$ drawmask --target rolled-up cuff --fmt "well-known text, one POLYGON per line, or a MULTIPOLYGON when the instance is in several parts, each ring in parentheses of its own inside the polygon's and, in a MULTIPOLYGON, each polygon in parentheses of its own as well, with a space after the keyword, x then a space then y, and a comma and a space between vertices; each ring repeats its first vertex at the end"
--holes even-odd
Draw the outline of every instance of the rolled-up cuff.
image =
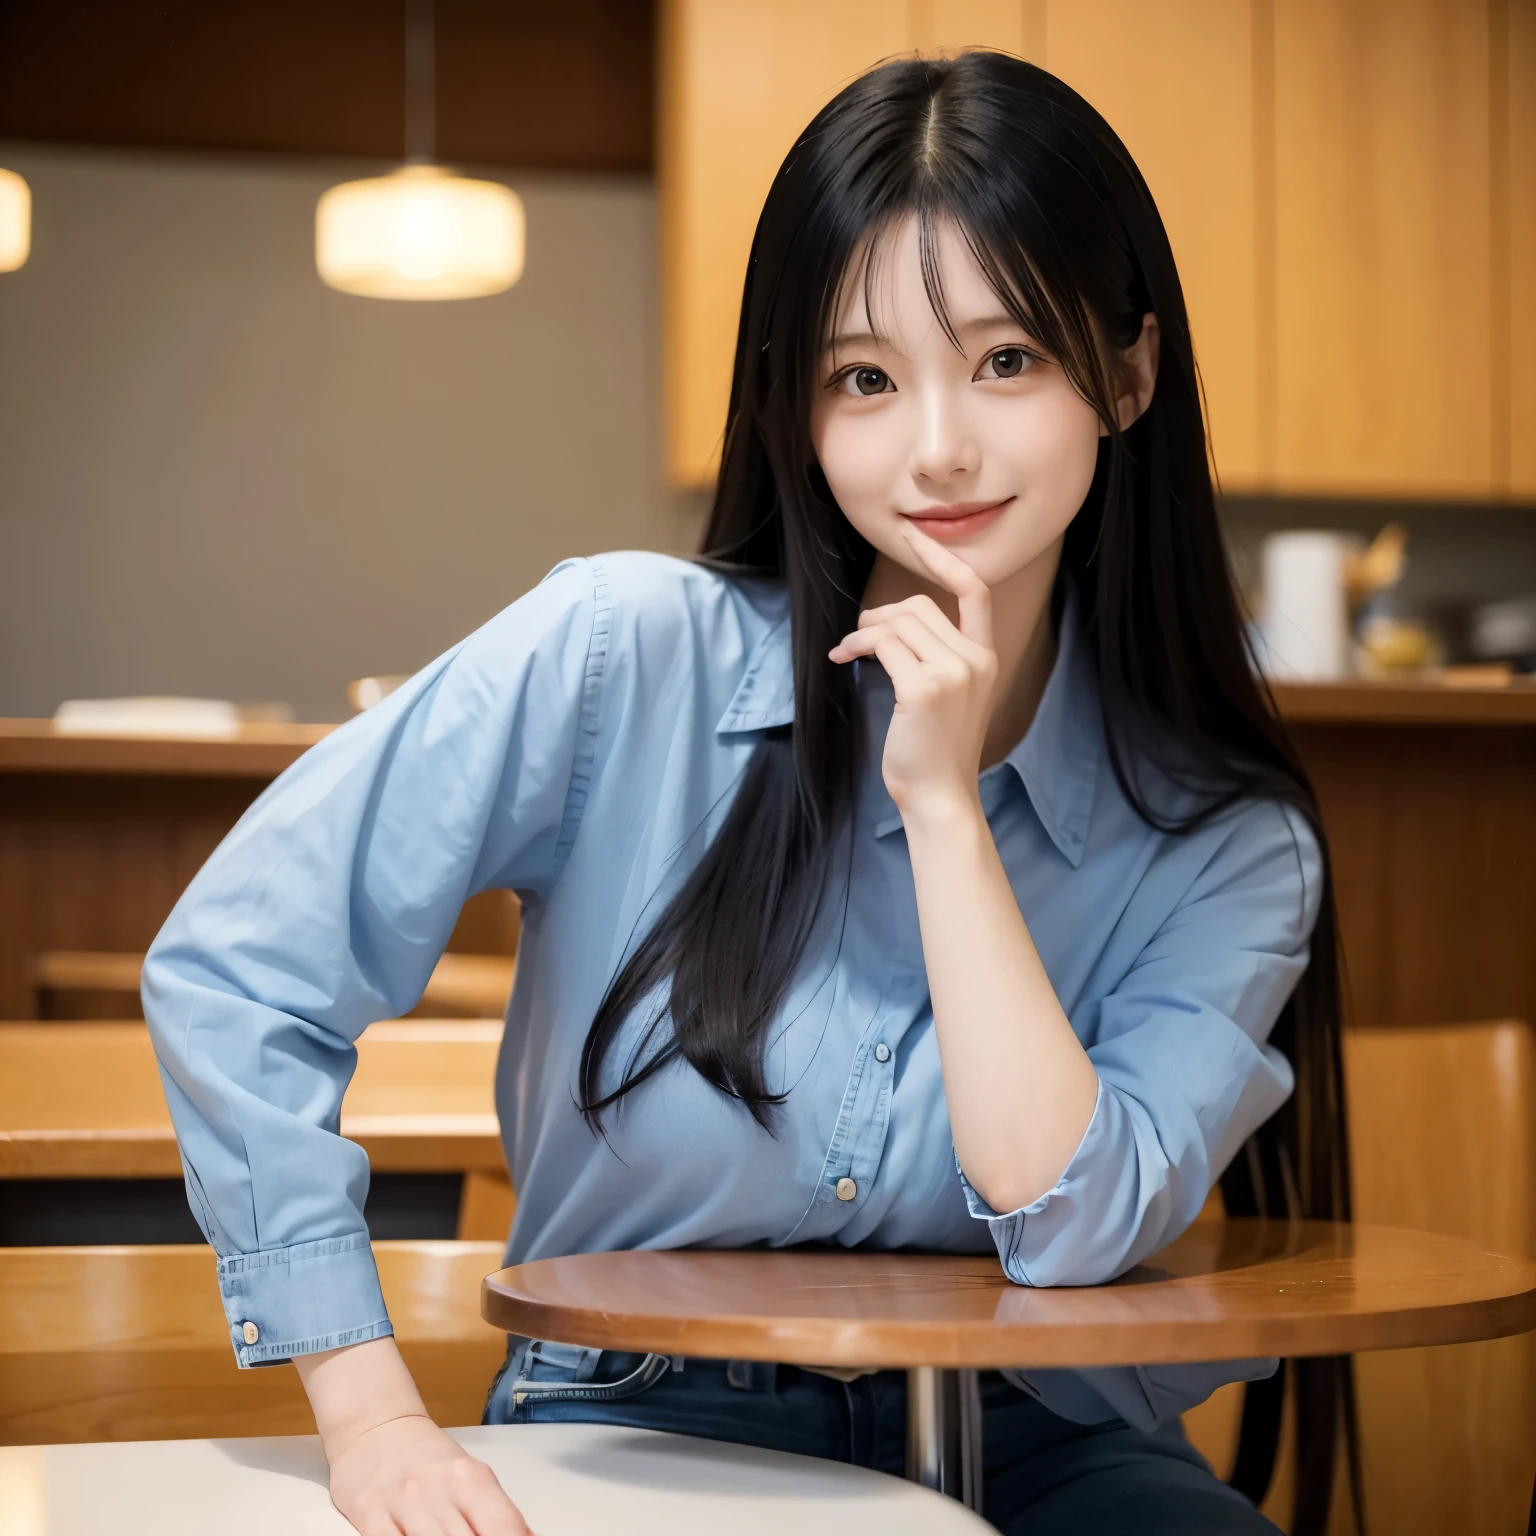
POLYGON ((392 1334, 367 1232, 319 1240, 256 1253, 221 1256, 218 1262, 219 1284, 237 1362, 241 1368, 271 1364, 392 1334))
POLYGON ((1055 1185, 1030 1204, 1002 1214, 992 1208, 959 1172, 970 1216, 987 1222, 1006 1275, 1017 1284, 1033 1286, 1088 1285, 1106 1282, 1134 1262, 1137 1243, 1150 1224, 1145 1206, 1147 1191, 1162 1187, 1154 1202, 1165 1203, 1167 1179, 1151 1167, 1140 1167, 1141 1149, 1125 1104, 1101 1080, 1093 1113, 1075 1153, 1055 1185))

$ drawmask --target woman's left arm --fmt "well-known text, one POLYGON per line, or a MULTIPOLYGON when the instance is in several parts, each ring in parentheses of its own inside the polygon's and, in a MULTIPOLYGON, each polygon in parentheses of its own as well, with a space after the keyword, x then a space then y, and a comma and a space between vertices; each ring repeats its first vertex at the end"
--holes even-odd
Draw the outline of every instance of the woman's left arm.
POLYGON ((1055 1186, 1090 1126, 1098 1094, 1098 1076, 1054 991, 1015 898, 979 799, 978 774, 997 675, 988 587, 963 561, 928 537, 913 532, 909 542, 936 579, 958 597, 958 630, 930 598, 919 597, 861 613, 860 628, 830 653, 835 662, 873 654, 890 675, 897 698, 882 761, 884 780, 902 816, 913 868, 920 928, 956 1154, 970 1186, 996 1211, 1026 1206, 1055 1186))
POLYGON ((997 1212, 1028 1206, 1056 1186, 1087 1132, 1099 1094, 1098 1074, 1058 1000, 1017 903, 978 799, 970 805, 925 807, 903 817, 914 877, 923 948, 956 1155, 971 1187, 997 1212))
POLYGON ((986 586, 952 553, 914 535, 913 548, 960 601, 959 629, 926 597, 867 612, 831 658, 875 655, 890 674, 897 697, 882 766, 906 830, 954 1147, 974 1216, 988 1221, 1009 1277, 1029 1285, 1092 1284, 1113 1278, 1185 1229, 1235 1150, 1287 1097, 1293 1084, 1287 1063, 1264 1040, 1305 965, 1322 873, 1317 845, 1299 819, 1270 804, 1244 807, 1205 829, 1181 861, 1191 873, 1171 911, 1115 992, 1098 1002, 1088 1050, 1064 1012, 1028 931, 981 808, 976 779, 996 670, 986 586))

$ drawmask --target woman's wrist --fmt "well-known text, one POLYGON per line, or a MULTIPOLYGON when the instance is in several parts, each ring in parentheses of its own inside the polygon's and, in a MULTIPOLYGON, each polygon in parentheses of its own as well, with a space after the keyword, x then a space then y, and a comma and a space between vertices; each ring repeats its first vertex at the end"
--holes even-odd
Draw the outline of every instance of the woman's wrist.
POLYGON ((416 1417, 431 1419, 392 1336, 297 1358, 293 1361, 309 1399, 327 1460, 333 1462, 367 1432, 398 1419, 416 1417))
POLYGON ((972 786, 968 792, 963 786, 949 790, 933 790, 906 797, 897 805, 909 841, 935 836, 946 838, 987 826, 978 791, 972 786))

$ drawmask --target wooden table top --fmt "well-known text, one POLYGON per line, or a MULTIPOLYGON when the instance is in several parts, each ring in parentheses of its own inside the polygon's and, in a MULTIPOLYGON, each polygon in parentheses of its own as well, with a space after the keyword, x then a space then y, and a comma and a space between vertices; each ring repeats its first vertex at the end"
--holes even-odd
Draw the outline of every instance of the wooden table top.
MULTIPOLYGON (((109 1022, 0 1023, 0 1177, 180 1177, 181 1165, 148 1030, 141 1021, 109 1022)), ((412 1020, 372 1024, 358 1041, 358 1068, 343 1101, 341 1133, 364 1146, 375 1171, 404 1172, 498 1171, 505 1167, 493 1097, 495 1063, 503 1029, 501 1020, 412 1020)))
POLYGON ((1197 1222, 1182 1238, 1113 1284, 1088 1288, 1036 1289, 1009 1284, 994 1258, 791 1249, 764 1252, 652 1251, 594 1254, 530 1262, 487 1277, 482 1293, 482 1316, 506 1331, 575 1344, 660 1353, 840 1366, 1081 1367, 1326 1354, 1461 1342, 1536 1330, 1536 1262, 1488 1253, 1459 1238, 1380 1227, 1228 1220, 1197 1222))
MULTIPOLYGON (((986 1536, 992 1529, 958 1502, 902 1479, 837 1462, 655 1431, 589 1424, 539 1424, 449 1429, 467 1451, 488 1463, 535 1530, 546 1533, 622 1532, 627 1536, 670 1536, 727 1529, 735 1536, 848 1536, 849 1532, 878 1531, 883 1536, 986 1536)), ((353 1536, 352 1528, 330 1503, 324 1455, 316 1435, 0 1447, 0 1491, 6 1531, 36 1536, 98 1536, 104 1530, 126 1536, 353 1536)))

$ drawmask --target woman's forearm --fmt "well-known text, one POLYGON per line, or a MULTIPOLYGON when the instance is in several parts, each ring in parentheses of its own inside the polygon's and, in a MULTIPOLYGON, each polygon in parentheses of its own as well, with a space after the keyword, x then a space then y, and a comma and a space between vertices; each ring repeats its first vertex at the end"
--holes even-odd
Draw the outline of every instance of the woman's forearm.
POLYGON ((329 1461, 333 1463, 360 1435, 390 1420, 413 1416, 427 1417, 426 1409, 393 1337, 385 1337, 342 1348, 296 1357, 294 1363, 312 1407, 321 1441, 329 1461))
POLYGON ((1001 1213, 1030 1203, 1054 1187, 1078 1147, 1092 1117, 1099 1087, 1096 1072, 1063 1011, 1018 907, 979 801, 933 806, 904 813, 925 958, 956 1153, 970 1183, 988 1204, 1001 1213))

